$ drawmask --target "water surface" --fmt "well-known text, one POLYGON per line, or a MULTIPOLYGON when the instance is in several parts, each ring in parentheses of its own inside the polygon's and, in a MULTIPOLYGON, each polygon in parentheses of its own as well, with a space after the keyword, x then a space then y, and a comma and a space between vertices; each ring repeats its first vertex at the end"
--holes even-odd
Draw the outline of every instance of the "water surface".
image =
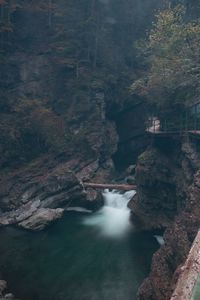
POLYGON ((5 228, 0 230, 0 264, 1 276, 9 282, 9 288, 22 300, 131 300, 135 300, 137 290, 142 281, 148 275, 152 254, 158 249, 158 244, 153 235, 144 233, 136 234, 127 222, 128 214, 124 221, 127 225, 125 227, 120 219, 120 212, 114 212, 115 216, 114 226, 107 221, 112 219, 113 215, 105 206, 102 211, 90 216, 86 214, 76 213, 70 212, 62 219, 45 231, 38 233, 32 233, 10 227, 5 228), (124 226, 123 234, 117 234, 116 226, 124 226), (109 229, 106 235, 105 222, 108 222, 109 229), (116 222, 119 217, 119 223, 116 222))

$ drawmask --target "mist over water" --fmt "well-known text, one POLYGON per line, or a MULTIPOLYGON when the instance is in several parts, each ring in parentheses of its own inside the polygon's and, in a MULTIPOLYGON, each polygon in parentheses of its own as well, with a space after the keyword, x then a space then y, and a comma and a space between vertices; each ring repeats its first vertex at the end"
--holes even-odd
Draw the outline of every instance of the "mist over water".
POLYGON ((85 217, 83 224, 90 226, 96 226, 99 230, 100 234, 108 237, 119 238, 123 237, 127 234, 131 227, 130 219, 130 211, 127 205, 130 200, 136 192, 134 190, 126 192, 127 193, 122 194, 116 191, 104 190, 103 195, 105 204, 103 208, 98 212, 91 216, 85 217))
POLYGON ((137 289, 147 275, 150 269, 150 264, 152 255, 158 248, 158 244, 152 234, 146 233, 134 232, 131 228, 129 220, 130 212, 127 206, 128 201, 135 194, 135 190, 121 194, 115 191, 104 191, 103 195, 105 200, 105 205, 100 211, 92 215, 84 212, 67 212, 65 216, 52 226, 42 232, 32 233, 12 227, 0 228, 0 240, 3 241, 0 245, 0 266, 1 272, 0 276, 9 282, 9 288, 20 300, 136 300, 137 289))

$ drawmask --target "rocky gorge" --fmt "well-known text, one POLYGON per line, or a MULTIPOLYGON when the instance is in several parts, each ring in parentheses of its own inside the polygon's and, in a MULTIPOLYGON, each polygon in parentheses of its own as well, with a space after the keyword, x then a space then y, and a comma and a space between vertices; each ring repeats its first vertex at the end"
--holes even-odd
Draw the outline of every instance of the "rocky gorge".
MULTIPOLYGON (((138 292, 138 299, 164 299, 169 299, 175 287, 183 265, 186 259, 193 241, 199 229, 199 175, 200 163, 199 144, 198 140, 183 138, 163 138, 156 137, 146 151, 139 156, 136 168, 135 178, 137 185, 137 193, 129 203, 129 207, 132 213, 131 218, 136 230, 152 231, 160 233, 164 232, 164 243, 153 257, 150 275, 143 283, 138 292), (170 146, 166 152, 166 144, 170 146)), ((9 186, 2 182, 2 199, 4 199, 0 218, 1 226, 15 224, 26 229, 39 231, 43 229, 53 221, 62 217, 64 211, 72 207, 82 207, 88 210, 93 211, 103 206, 103 198, 94 190, 90 189, 86 192, 80 180, 91 173, 94 180, 111 179, 114 174, 108 176, 108 169, 100 170, 98 178, 98 169, 95 164, 89 164, 77 173, 69 170, 69 163, 62 163, 48 171, 46 176, 42 175, 47 170, 41 165, 36 167, 37 172, 33 173, 33 165, 30 170, 26 168, 9 180, 9 186)))
MULTIPOLYGON (((199 229, 199 180, 200 158, 198 140, 178 139, 172 139, 155 138, 153 144, 143 153, 139 157, 136 167, 136 173, 137 193, 129 203, 132 214, 132 220, 136 230, 155 231, 164 232, 164 244, 153 256, 150 275, 143 283, 138 292, 138 299, 169 299, 176 285, 182 266, 186 259, 193 241, 199 229), (165 147, 166 143, 171 145, 167 152, 165 147)), ((63 164, 52 169, 46 176, 42 175, 45 169, 36 167, 37 172, 33 175, 33 165, 29 174, 29 169, 25 168, 18 176, 15 175, 13 181, 9 180, 9 186, 2 182, 2 189, 3 208, 0 219, 1 225, 16 224, 26 229, 35 230, 42 230, 53 221, 61 217, 64 211, 71 207, 82 207, 88 210, 95 210, 102 206, 102 198, 94 191, 90 190, 86 193, 79 177, 79 181, 76 174, 68 169, 68 163, 63 164)), ((89 165, 87 170, 95 170, 89 165)))
MULTIPOLYGON (((199 228, 200 150, 199 141, 189 136, 164 138, 151 136, 145 132, 149 108, 144 99, 130 94, 129 85, 138 77, 138 71, 141 67, 136 49, 130 45, 130 40, 140 38, 151 25, 155 11, 165 6, 165 1, 145 1, 143 6, 140 1, 129 1, 123 4, 118 1, 85 1, 64 1, 60 0, 55 3, 44 1, 29 2, 18 0, 0 3, 1 12, 0 75, 1 88, 0 95, 0 228, 13 226, 32 231, 41 231, 64 216, 66 212, 78 207, 87 212, 94 212, 103 206, 104 200, 100 192, 93 189, 84 188, 84 182, 124 182, 137 184, 137 193, 129 203, 132 222, 136 231, 153 232, 163 234, 164 244, 153 256, 150 274, 138 290, 137 300, 169 300, 193 241, 199 228)), ((16 299, 8 292, 6 281, 0 280, 0 299, 16 299)))

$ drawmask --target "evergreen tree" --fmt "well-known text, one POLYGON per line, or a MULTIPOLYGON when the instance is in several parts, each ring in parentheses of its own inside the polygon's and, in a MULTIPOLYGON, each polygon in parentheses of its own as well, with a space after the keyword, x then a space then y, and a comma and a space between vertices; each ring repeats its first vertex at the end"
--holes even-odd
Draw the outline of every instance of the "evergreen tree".
POLYGON ((170 108, 172 113, 173 111, 176 116, 177 109, 183 110, 194 103, 199 96, 200 90, 200 50, 199 46, 200 40, 200 23, 198 20, 194 22, 185 22, 185 10, 183 6, 177 5, 179 6, 162 11, 157 15, 155 23, 146 41, 143 41, 140 45, 140 56, 142 54, 146 61, 146 69, 143 76, 132 84, 131 89, 132 92, 141 96, 145 96, 149 102, 155 104, 163 110, 170 108))

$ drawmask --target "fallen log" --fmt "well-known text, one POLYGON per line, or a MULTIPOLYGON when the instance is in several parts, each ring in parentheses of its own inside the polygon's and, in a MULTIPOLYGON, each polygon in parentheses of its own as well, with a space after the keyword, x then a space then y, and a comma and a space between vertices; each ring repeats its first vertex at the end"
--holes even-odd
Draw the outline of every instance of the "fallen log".
POLYGON ((128 191, 130 190, 134 190, 136 189, 136 185, 122 184, 103 184, 93 183, 83 182, 83 186, 86 188, 103 189, 120 190, 128 191))

